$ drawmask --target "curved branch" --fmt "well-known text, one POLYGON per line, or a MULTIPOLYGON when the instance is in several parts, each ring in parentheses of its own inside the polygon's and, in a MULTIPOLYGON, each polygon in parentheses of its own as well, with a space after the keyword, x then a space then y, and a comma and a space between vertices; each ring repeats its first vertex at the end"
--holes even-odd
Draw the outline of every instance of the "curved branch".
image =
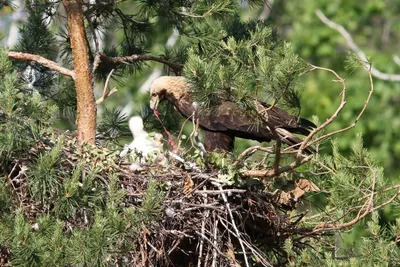
MULTIPOLYGON (((337 134, 348 130, 355 127, 355 126, 365 111, 369 103, 371 97, 374 91, 374 87, 373 82, 372 75, 371 71, 368 71, 370 85, 370 89, 367 97, 361 110, 353 122, 349 125, 348 126, 343 128, 326 134, 317 138, 308 144, 312 145, 320 141, 337 134)), ((344 103, 346 102, 344 99, 344 103)), ((335 116, 333 119, 336 118, 335 116)), ((324 128, 327 126, 325 125, 326 126, 322 128, 324 128)))
MULTIPOLYGON (((315 227, 311 233, 313 234, 328 231, 330 231, 342 229, 354 226, 355 224, 368 215, 375 211, 380 209, 385 206, 393 202, 400 194, 400 189, 397 190, 391 198, 377 206, 373 207, 371 207, 369 203, 365 203, 360 210, 360 211, 355 218, 348 222, 347 222, 340 224, 322 224, 315 227), (364 207, 365 211, 361 214, 360 213, 361 212, 364 207)), ((372 195, 370 201, 368 202, 372 202, 372 195)))
POLYGON ((400 81, 400 75, 396 74, 390 74, 384 73, 380 71, 373 67, 370 67, 370 64, 368 64, 368 60, 365 54, 358 46, 354 41, 352 37, 346 29, 342 26, 333 22, 326 17, 321 10, 316 10, 316 14, 320 20, 330 28, 335 30, 341 34, 345 38, 347 45, 352 51, 356 53, 360 60, 366 70, 370 71, 373 76, 382 80, 395 81, 400 81))
POLYGON ((298 162, 301 158, 303 150, 312 144, 309 144, 312 138, 315 134, 319 132, 333 122, 342 110, 346 104, 346 92, 347 88, 346 87, 345 80, 337 74, 334 70, 317 66, 311 65, 311 71, 317 70, 321 70, 329 72, 333 74, 337 79, 332 81, 336 82, 340 82, 342 86, 342 90, 340 94, 341 96, 341 101, 338 107, 332 116, 323 123, 311 131, 309 135, 304 139, 297 153, 296 159, 298 162))
POLYGON ((74 71, 70 70, 59 65, 55 62, 51 60, 45 58, 39 55, 29 54, 30 53, 16 52, 11 51, 6 53, 7 56, 14 59, 24 60, 37 62, 38 63, 52 70, 67 76, 69 76, 75 79, 75 76, 74 71))

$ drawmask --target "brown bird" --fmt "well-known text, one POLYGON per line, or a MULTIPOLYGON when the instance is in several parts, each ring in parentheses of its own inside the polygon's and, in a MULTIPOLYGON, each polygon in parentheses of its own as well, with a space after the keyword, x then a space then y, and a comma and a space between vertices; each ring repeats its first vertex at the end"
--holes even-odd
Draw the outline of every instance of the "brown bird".
MULTIPOLYGON (((303 141, 292 133, 308 135, 311 129, 316 127, 313 123, 305 119, 298 118, 275 106, 271 106, 254 99, 257 113, 251 113, 239 107, 235 103, 228 101, 221 101, 218 105, 207 110, 201 108, 199 104, 193 101, 191 90, 191 85, 183 76, 163 76, 153 82, 150 91, 150 108, 157 109, 159 103, 163 100, 167 100, 174 105, 175 109, 183 116, 191 119, 195 118, 204 132, 204 144, 206 151, 222 150, 227 151, 232 151, 235 137, 256 140, 260 142, 267 142, 278 138, 284 143, 290 146, 298 144, 303 141)), ((311 153, 310 149, 304 151, 311 153)))

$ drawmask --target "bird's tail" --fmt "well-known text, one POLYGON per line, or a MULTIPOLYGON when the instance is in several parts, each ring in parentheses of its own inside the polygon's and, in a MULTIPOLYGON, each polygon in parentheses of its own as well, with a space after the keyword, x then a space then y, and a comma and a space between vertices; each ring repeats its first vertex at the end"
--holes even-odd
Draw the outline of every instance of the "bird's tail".
MULTIPOLYGON (((281 128, 275 128, 276 132, 279 136, 280 140, 284 143, 290 146, 293 146, 294 149, 299 148, 303 140, 296 136, 292 133, 285 129, 281 128)), ((303 151, 307 154, 312 154, 316 152, 314 148, 310 146, 303 151)))

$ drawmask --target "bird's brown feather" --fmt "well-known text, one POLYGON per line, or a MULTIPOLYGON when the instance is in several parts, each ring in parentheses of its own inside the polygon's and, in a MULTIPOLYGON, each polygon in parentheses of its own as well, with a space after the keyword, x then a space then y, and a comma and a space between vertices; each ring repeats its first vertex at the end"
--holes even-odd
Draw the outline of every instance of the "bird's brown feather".
POLYGON ((291 133, 296 133, 304 135, 308 134, 310 129, 316 126, 308 120, 298 118, 275 106, 272 107, 255 100, 256 112, 252 112, 242 109, 232 102, 226 101, 222 102, 217 106, 207 110, 202 109, 199 104, 194 103, 190 90, 190 84, 186 82, 185 77, 170 77, 166 76, 161 78, 153 84, 151 91, 151 95, 157 92, 174 105, 178 112, 185 117, 198 120, 201 127, 205 132, 205 146, 207 151, 211 151, 215 149, 232 150, 234 137, 238 137, 256 140, 261 142, 279 138, 285 143, 289 145, 295 145, 302 140, 291 133), (277 137, 271 132, 270 128, 282 128, 277 137))

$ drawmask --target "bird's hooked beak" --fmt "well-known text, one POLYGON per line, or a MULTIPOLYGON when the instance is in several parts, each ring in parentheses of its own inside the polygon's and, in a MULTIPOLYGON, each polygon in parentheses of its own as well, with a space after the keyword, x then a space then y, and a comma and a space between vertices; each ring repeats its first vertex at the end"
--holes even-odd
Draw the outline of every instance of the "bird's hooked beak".
POLYGON ((155 109, 157 109, 159 104, 160 100, 159 96, 155 95, 156 96, 151 96, 150 101, 150 108, 154 110, 155 109))

